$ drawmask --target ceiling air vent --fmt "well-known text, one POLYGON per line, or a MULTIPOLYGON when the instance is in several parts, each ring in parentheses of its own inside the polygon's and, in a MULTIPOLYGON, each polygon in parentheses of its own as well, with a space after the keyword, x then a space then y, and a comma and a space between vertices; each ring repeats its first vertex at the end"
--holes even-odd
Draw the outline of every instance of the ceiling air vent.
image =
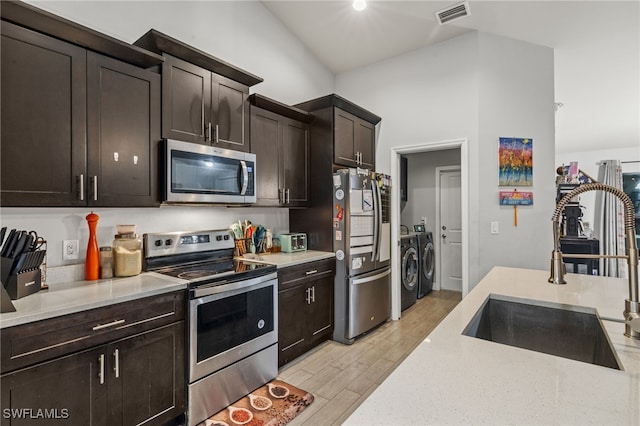
POLYGON ((467 1, 460 3, 442 10, 435 13, 436 18, 439 24, 443 25, 444 24, 463 17, 470 15, 469 7, 467 1))

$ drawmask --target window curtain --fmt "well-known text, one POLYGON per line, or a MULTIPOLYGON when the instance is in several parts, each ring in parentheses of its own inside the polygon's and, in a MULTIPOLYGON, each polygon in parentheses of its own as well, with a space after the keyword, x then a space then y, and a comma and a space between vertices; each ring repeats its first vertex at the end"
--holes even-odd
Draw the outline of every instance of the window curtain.
MULTIPOLYGON (((594 234, 599 240, 600 246, 600 254, 617 255, 625 255, 624 204, 615 195, 602 191, 596 191, 594 234)), ((622 168, 619 160, 606 160, 599 163, 598 182, 622 189, 622 168)), ((627 264, 625 259, 600 259, 600 276, 628 278, 627 264)))

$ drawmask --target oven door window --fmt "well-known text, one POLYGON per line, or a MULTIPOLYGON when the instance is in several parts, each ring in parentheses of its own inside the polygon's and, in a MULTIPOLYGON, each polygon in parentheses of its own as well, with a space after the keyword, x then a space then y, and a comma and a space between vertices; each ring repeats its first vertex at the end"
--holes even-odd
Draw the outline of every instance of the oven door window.
POLYGON ((235 195, 241 194, 242 188, 242 168, 240 160, 201 154, 172 150, 171 155, 171 193, 189 193, 235 195))
POLYGON ((197 363, 202 361, 274 330, 274 310, 273 287, 268 286, 262 288, 219 299, 198 305, 197 318, 197 363))

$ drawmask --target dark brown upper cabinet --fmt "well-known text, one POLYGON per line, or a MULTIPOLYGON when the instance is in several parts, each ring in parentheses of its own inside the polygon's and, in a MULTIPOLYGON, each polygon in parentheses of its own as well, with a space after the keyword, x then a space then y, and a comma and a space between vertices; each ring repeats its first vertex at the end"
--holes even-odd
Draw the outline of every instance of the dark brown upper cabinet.
POLYGON ((380 117, 337 95, 334 94, 295 105, 299 109, 312 112, 318 119, 313 122, 311 127, 317 127, 317 131, 313 129, 313 133, 323 140, 321 144, 325 145, 324 149, 332 150, 333 164, 337 166, 366 168, 375 169, 375 125, 381 121, 380 117))
POLYGON ((77 195, 79 175, 86 169, 86 49, 1 21, 0 25, 1 37, 0 53, 1 81, 1 181, 0 203, 4 206, 62 206, 85 205, 77 195))
POLYGON ((258 94, 252 94, 249 99, 251 104, 251 129, 252 137, 251 152, 256 154, 257 205, 270 206, 297 207, 306 207, 309 203, 309 155, 310 151, 309 126, 312 116, 303 111, 283 104, 258 94))
POLYGON ((145 206, 158 205, 156 146, 160 138, 160 75, 155 73, 29 29, 6 22, 3 3, 1 34, 2 147, 0 203, 4 206, 145 206))
POLYGON ((164 56, 165 60, 162 67, 162 137, 209 145, 246 152, 250 151, 249 110, 249 87, 264 80, 171 37, 152 29, 133 44, 164 56))
POLYGON ((88 205, 111 206, 150 206, 159 205, 158 179, 158 145, 160 138, 160 75, 92 52, 88 52, 87 61, 87 115, 88 121, 87 132, 88 142, 87 147, 88 205))

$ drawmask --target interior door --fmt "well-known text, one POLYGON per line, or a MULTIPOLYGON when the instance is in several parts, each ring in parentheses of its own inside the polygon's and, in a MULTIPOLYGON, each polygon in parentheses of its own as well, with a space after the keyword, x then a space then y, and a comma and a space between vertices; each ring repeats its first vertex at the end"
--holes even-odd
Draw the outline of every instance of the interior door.
POLYGON ((441 170, 438 181, 440 197, 439 201, 440 235, 439 240, 440 266, 441 270, 440 277, 440 289, 462 291, 462 258, 461 229, 462 225, 461 204, 461 174, 460 169, 455 170, 441 170))

